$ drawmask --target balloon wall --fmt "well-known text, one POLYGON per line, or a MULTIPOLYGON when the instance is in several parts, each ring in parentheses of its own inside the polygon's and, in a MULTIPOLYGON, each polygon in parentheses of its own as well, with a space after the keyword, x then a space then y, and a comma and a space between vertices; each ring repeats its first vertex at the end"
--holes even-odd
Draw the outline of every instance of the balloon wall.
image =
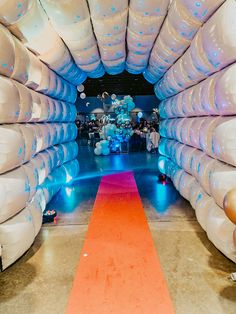
MULTIPOLYGON (((74 122, 76 114, 75 103, 78 89, 81 98, 86 98, 83 83, 87 77, 98 78, 107 73, 114 75, 126 70, 134 74, 143 74, 146 80, 153 84, 156 95, 162 102, 159 109, 162 120, 160 130, 162 137, 160 148, 161 157, 159 163, 160 170, 170 176, 179 192, 191 202, 200 223, 215 246, 231 259, 236 262, 235 192, 236 140, 236 100, 235 96, 236 76, 236 2, 232 0, 108 0, 13 0, 0 2, 0 202, 1 206, 0 221, 0 251, 2 270, 10 265, 30 247, 41 226, 42 214, 46 204, 59 189, 59 184, 72 179, 80 171, 76 158, 78 149, 75 140, 77 131, 74 122)), ((95 149, 95 154, 109 154, 111 139, 116 138, 119 142, 131 136, 129 113, 134 103, 128 98, 120 104, 112 94, 112 100, 117 103, 116 125, 107 122, 103 129, 104 139, 95 149)))
MULTIPOLYGON (((75 141, 77 134, 77 129, 74 123, 77 113, 74 103, 77 96, 76 87, 67 81, 68 76, 59 76, 59 68, 54 67, 54 63, 46 64, 41 61, 45 55, 35 56, 27 47, 33 49, 37 34, 31 33, 22 20, 17 21, 17 15, 6 9, 12 9, 10 3, 8 8, 6 3, 5 7, 0 7, 0 12, 4 11, 4 23, 17 34, 16 30, 21 31, 21 42, 4 26, 0 24, 0 41, 4 48, 0 50, 0 209, 0 246, 1 270, 5 269, 19 258, 30 247, 39 231, 42 223, 42 215, 47 203, 59 190, 62 185, 69 182, 78 174, 79 168, 77 159, 78 147, 75 141), (52 69, 57 70, 56 74, 52 69)), ((26 0, 20 14, 27 14, 27 20, 36 16, 37 9, 35 0, 32 4, 26 0)), ((33 21, 37 24, 42 21, 46 23, 43 27, 47 28, 48 24, 41 17, 33 21)), ((66 62, 72 62, 67 51, 66 47, 61 46, 68 57, 66 62)), ((41 43, 46 52, 46 46, 41 43)), ((63 64, 64 59, 60 59, 63 64)))
MULTIPOLYGON (((183 54, 169 69, 155 86, 156 96, 163 100, 159 109, 162 120, 160 126, 161 139, 159 150, 163 156, 159 158, 159 170, 171 178, 176 188, 185 199, 189 200, 196 213, 197 219, 209 238, 217 248, 233 261, 236 262, 236 241, 235 237, 236 211, 236 154, 235 150, 236 144, 236 100, 235 96, 236 66, 236 47, 236 39, 234 35, 236 28, 236 21, 233 13, 236 9, 235 1, 228 0, 200 27, 191 29, 196 35, 189 44, 189 48, 183 54)), ((186 3, 185 7, 189 10, 191 1, 175 1, 176 11, 178 5, 186 3)), ((220 5, 223 1, 214 1, 210 8, 220 5)), ((170 22, 167 18, 161 31, 166 31, 165 26, 170 22)), ((204 22, 206 15, 213 13, 209 9, 200 23, 204 22)), ((159 46, 151 54, 155 54, 159 46)), ((172 14, 170 9, 168 16, 172 14)))
POLYGON ((54 0, 41 0, 42 3, 46 11, 55 30, 67 45, 78 67, 88 74, 89 77, 99 77, 103 76, 105 72, 101 61, 96 40, 92 28, 88 6, 86 0, 79 1, 77 0, 62 1, 54 0))

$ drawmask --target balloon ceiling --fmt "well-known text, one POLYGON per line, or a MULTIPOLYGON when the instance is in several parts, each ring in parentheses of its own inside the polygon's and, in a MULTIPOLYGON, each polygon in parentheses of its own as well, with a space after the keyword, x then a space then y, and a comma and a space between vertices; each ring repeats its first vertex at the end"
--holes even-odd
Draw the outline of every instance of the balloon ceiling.
POLYGON ((44 0, 38 1, 34 0, 14 1, 4 1, 0 6, 0 21, 14 34, 45 63, 54 71, 73 84, 80 85, 88 77, 96 78, 103 76, 106 72, 110 74, 118 74, 125 70, 136 75, 142 73, 149 82, 156 83, 189 46, 195 34, 201 26, 224 1, 220 0, 202 1, 189 1, 183 0, 173 1, 172 5, 169 7, 171 1, 163 0, 111 0, 56 0, 44 0))

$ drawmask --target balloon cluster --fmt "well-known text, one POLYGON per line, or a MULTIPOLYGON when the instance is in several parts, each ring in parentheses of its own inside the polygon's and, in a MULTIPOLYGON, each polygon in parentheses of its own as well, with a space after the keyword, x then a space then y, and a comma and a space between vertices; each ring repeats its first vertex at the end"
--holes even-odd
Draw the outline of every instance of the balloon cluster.
POLYGON ((103 126, 102 131, 102 137, 105 139, 111 140, 111 139, 116 137, 117 132, 117 128, 115 124, 108 123, 108 124, 103 126))
POLYGON ((130 113, 135 107, 132 96, 125 96, 122 100, 118 100, 115 94, 111 94, 111 99, 113 100, 112 104, 114 107, 114 111, 117 116, 115 120, 116 124, 112 123, 112 119, 111 119, 110 115, 104 115, 102 118, 103 123, 105 124, 102 128, 101 136, 104 140, 96 144, 96 147, 94 151, 95 155, 108 155, 111 149, 113 150, 120 146, 120 142, 127 142, 132 135, 133 131, 131 125, 131 118, 130 113))
POLYGON ((110 154, 110 144, 108 140, 103 140, 97 143, 96 144, 96 148, 94 150, 95 155, 105 155, 105 156, 110 154))
POLYGON ((120 142, 128 141, 133 132, 131 125, 131 118, 130 113, 135 107, 135 105, 132 97, 128 95, 123 98, 124 99, 120 101, 116 99, 117 100, 113 103, 114 105, 114 111, 117 115, 117 121, 116 121, 119 127, 117 131, 117 138, 118 138, 120 142))
POLYGON ((82 83, 81 85, 77 86, 78 93, 79 91, 81 93, 80 96, 81 99, 85 99, 86 98, 86 94, 84 92, 85 87, 84 86, 82 83))

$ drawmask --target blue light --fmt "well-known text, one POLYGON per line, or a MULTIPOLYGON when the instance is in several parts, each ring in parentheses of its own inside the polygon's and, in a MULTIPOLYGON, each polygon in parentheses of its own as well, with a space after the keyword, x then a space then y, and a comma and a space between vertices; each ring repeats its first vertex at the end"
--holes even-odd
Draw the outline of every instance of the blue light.
POLYGON ((73 178, 67 171, 66 176, 66 183, 68 183, 72 181, 73 178))
POLYGON ((203 195, 200 193, 197 198, 196 201, 196 203, 202 199, 203 195))
POLYGON ((72 195, 72 188, 68 187, 66 187, 65 190, 66 195, 69 197, 72 195))
POLYGON ((158 164, 158 167, 161 172, 164 172, 165 166, 164 160, 162 159, 161 159, 158 164))
POLYGON ((206 9, 202 14, 203 18, 208 12, 208 9, 206 9))

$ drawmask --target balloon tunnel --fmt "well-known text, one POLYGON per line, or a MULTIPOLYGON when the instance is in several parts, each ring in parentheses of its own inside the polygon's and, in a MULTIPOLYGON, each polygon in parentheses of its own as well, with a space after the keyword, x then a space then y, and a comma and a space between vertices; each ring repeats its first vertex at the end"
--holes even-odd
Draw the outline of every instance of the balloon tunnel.
MULTIPOLYGON (((148 82, 152 84, 157 98, 161 100, 159 108, 161 119, 160 127, 161 141, 159 147, 159 170, 171 179, 176 189, 190 202, 196 213, 196 217, 212 243, 231 260, 236 262, 236 66, 236 2, 232 0, 171 0, 129 0, 59 0, 0 1, 0 216, 0 260, 1 270, 5 269, 25 253, 32 244, 42 225, 42 214, 47 204, 62 186, 78 175, 79 165, 77 160, 78 148, 76 141, 77 129, 75 124, 77 89, 87 78, 100 78, 106 73, 114 75, 126 71, 132 74, 142 74, 148 82)), ((104 156, 110 153, 105 139, 94 151, 98 156, 103 148, 104 156)))

